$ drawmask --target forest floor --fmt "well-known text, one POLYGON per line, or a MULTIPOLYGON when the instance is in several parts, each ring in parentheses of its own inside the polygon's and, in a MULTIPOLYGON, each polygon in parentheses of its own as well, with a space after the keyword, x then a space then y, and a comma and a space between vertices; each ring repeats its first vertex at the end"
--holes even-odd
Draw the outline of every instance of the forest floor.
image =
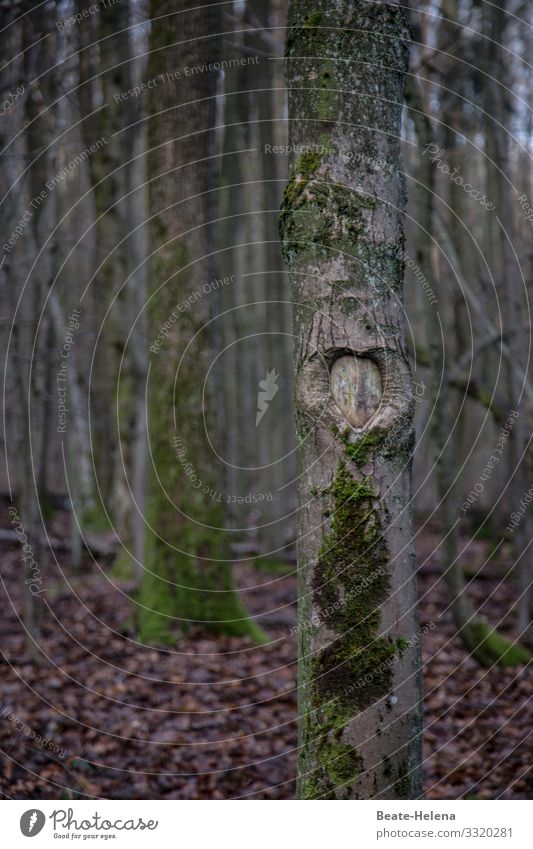
MULTIPOLYGON (((73 575, 64 556, 53 562, 42 568, 44 591, 40 598, 42 663, 28 661, 20 619, 24 592, 18 543, 7 543, 0 554, 2 582, 0 729, 2 768, 0 791, 5 798, 25 799, 94 797, 115 799, 290 798, 294 796, 297 736, 296 721, 296 639, 292 630, 296 622, 296 583, 294 574, 271 574, 244 563, 235 572, 251 612, 271 611, 259 620, 270 636, 269 644, 255 648, 244 638, 215 638, 196 629, 171 650, 145 647, 134 640, 126 583, 109 580, 109 568, 98 569, 87 555, 80 573, 73 575), (33 734, 41 735, 60 751, 43 748, 33 734)), ((484 670, 466 655, 454 631, 442 582, 435 535, 426 528, 417 540, 425 686, 425 786, 428 799, 532 797, 530 733, 532 681, 522 668, 484 670)), ((472 601, 494 625, 500 621, 502 611, 510 610, 517 591, 512 579, 501 580, 507 568, 505 557, 490 558, 468 587, 472 601)), ((474 540, 463 555, 467 576, 475 574, 486 561, 489 543, 474 540)), ((65 513, 53 520, 56 533, 67 524, 65 513)), ((500 624, 503 632, 512 635, 512 614, 500 624)))

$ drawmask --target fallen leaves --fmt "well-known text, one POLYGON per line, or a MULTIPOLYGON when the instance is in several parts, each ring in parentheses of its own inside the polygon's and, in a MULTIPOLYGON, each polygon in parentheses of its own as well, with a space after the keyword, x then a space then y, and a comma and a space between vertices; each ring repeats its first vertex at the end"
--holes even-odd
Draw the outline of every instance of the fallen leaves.
MULTIPOLYGON (((271 577, 245 563, 235 571, 251 612, 276 611, 267 627, 271 643, 258 647, 240 638, 215 638, 197 628, 171 650, 142 646, 124 625, 131 613, 124 586, 116 590, 103 574, 85 580, 76 576, 75 594, 50 565, 46 584, 53 588, 41 610, 41 646, 45 659, 39 666, 25 660, 24 634, 16 614, 23 606, 16 547, 5 541, 2 562, 5 613, 0 628, 1 645, 6 661, 0 665, 3 703, 37 733, 48 736, 67 753, 63 760, 35 745, 8 722, 0 719, 0 742, 3 752, 2 792, 6 797, 23 799, 88 797, 117 798, 255 798, 264 799, 291 798, 294 794, 297 744, 296 639, 290 629, 296 623, 295 575, 271 577)), ((419 576, 422 622, 435 622, 436 627, 423 635, 425 693, 425 761, 426 791, 428 798, 526 798, 531 794, 529 733, 532 683, 523 670, 482 670, 467 656, 445 611, 447 600, 434 557, 419 576)), ((501 611, 510 610, 517 590, 507 579, 487 604, 483 604, 501 578, 500 562, 479 580, 472 581, 471 598, 492 622, 500 621, 501 611)), ((435 542, 427 532, 422 541, 422 553, 431 551, 435 542)), ((511 635, 512 619, 504 624, 511 635)), ((482 555, 476 549, 469 560, 482 555)), ((68 575, 68 563, 60 563, 68 575)))

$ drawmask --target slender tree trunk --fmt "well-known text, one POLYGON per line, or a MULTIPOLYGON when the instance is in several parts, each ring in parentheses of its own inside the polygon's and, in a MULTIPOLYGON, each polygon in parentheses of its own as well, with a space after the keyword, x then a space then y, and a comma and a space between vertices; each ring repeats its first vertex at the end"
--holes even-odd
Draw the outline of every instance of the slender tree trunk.
MULTIPOLYGON (((134 582, 139 587, 142 579, 146 534, 145 521, 148 453, 146 428, 147 416, 145 391, 148 368, 148 330, 145 306, 147 294, 147 227, 144 223, 148 216, 146 180, 146 157, 142 155, 146 148, 146 135, 144 129, 140 130, 141 106, 139 98, 130 98, 126 112, 125 153, 125 190, 129 198, 123 203, 124 231, 128 235, 126 263, 129 281, 128 286, 128 331, 132 330, 128 350, 128 360, 132 378, 131 399, 131 491, 136 507, 130 506, 131 541, 134 559, 134 582)), ((122 39, 127 41, 130 60, 127 65, 127 81, 133 85, 133 68, 131 58, 133 54, 132 33, 122 39)), ((131 10, 128 21, 131 25, 131 10)))
MULTIPOLYGON (((45 199, 34 212, 31 222, 38 259, 25 285, 31 294, 35 331, 28 353, 31 357, 28 399, 29 431, 31 435, 32 488, 35 492, 40 523, 46 514, 48 507, 47 499, 48 451, 55 412, 51 404, 54 368, 56 364, 56 340, 53 324, 44 314, 44 306, 53 271, 56 269, 58 252, 55 240, 49 238, 50 230, 57 220, 57 196, 49 191, 45 199)), ((51 107, 58 88, 59 73, 53 70, 57 47, 57 34, 54 14, 40 5, 24 18, 24 36, 26 77, 31 83, 25 103, 27 120, 26 135, 29 154, 27 168, 32 199, 38 198, 45 189, 47 179, 56 172, 57 151, 54 146, 57 130, 58 107, 51 107)), ((43 570, 48 560, 49 551, 39 527, 35 542, 35 554, 43 570)))
MULTIPOLYGON (((489 76, 485 85, 485 134, 489 192, 496 205, 496 212, 491 222, 489 256, 492 256, 491 270, 498 285, 503 302, 505 326, 509 333, 509 356, 507 367, 506 383, 510 408, 521 412, 515 422, 513 438, 510 444, 510 459, 511 475, 509 503, 510 513, 517 508, 532 483, 528 480, 527 451, 532 439, 528 429, 524 392, 525 383, 518 365, 525 365, 529 357, 529 334, 520 329, 528 295, 522 277, 523 272, 515 254, 517 237, 513 204, 509 150, 510 138, 505 128, 513 112, 505 86, 507 81, 505 54, 501 46, 505 41, 506 28, 509 19, 506 0, 499 0, 488 9, 484 18, 486 71, 489 76)), ((533 518, 528 508, 513 535, 513 544, 517 565, 519 591, 518 614, 519 633, 524 635, 533 618, 533 554, 531 543, 533 532, 533 518)))
POLYGON ((276 559, 287 542, 287 517, 292 506, 290 482, 294 480, 294 441, 292 417, 292 356, 291 321, 287 276, 282 264, 278 233, 277 211, 286 177, 286 156, 269 153, 267 148, 285 143, 279 92, 274 90, 282 85, 280 63, 269 62, 268 56, 279 51, 269 29, 279 17, 273 2, 249 2, 243 10, 244 31, 240 44, 235 46, 235 33, 229 33, 225 44, 226 56, 241 55, 246 64, 224 69, 224 154, 221 165, 221 209, 220 242, 224 261, 231 261, 236 281, 223 291, 225 343, 223 382, 232 414, 232 425, 226 439, 228 493, 262 498, 250 508, 250 502, 231 504, 233 527, 247 528, 252 546, 260 544, 262 554, 276 559), (259 384, 273 368, 280 376, 279 389, 265 419, 256 424, 259 384), (267 62, 271 67, 271 90, 265 86, 267 62), (240 154, 231 152, 249 150, 240 154))
MULTIPOLYGON (((251 354, 254 337, 260 329, 258 308, 244 305, 260 299, 257 295, 257 279, 249 273, 257 271, 260 246, 253 244, 252 210, 257 207, 258 186, 255 153, 233 153, 254 148, 251 133, 251 119, 249 67, 239 65, 227 69, 224 76, 223 153, 220 169, 220 224, 219 228, 220 262, 231 268, 234 278, 233 283, 221 291, 224 356, 223 385, 228 407, 232 412, 232 425, 226 436, 226 449, 228 460, 225 473, 227 492, 231 495, 245 495, 260 488, 255 473, 242 468, 260 466, 255 441, 255 416, 254 405, 257 389, 256 369, 262 365, 257 352, 251 354), (249 356, 242 356, 244 350, 249 356)), ((243 529, 250 511, 248 505, 230 502, 229 510, 232 527, 243 529)), ((232 49, 226 40, 223 44, 228 55, 232 49)))
POLYGON ((400 7, 395 3, 339 2, 292 0, 289 10, 286 74, 289 87, 290 142, 297 156, 282 204, 281 227, 286 262, 291 273, 294 311, 296 420, 299 441, 299 620, 301 748, 298 795, 304 798, 416 798, 420 797, 421 691, 417 607, 410 499, 410 466, 414 439, 412 386, 404 340, 402 260, 404 191, 399 142, 408 33, 400 7))
POLYGON ((145 304, 146 290, 146 214, 145 159, 142 155, 146 132, 142 121, 142 98, 126 95, 134 84, 134 45, 131 30, 132 8, 123 3, 101 7, 96 22, 90 18, 83 20, 79 28, 80 60, 80 101, 85 139, 88 145, 98 139, 105 139, 105 145, 89 159, 95 206, 96 268, 91 290, 99 339, 95 350, 91 392, 92 428, 98 489, 103 501, 85 520, 98 525, 104 520, 102 506, 112 517, 115 529, 122 545, 113 571, 121 577, 132 577, 135 585, 140 585, 145 543, 146 474, 147 457, 145 388, 148 365, 145 304), (99 36, 98 67, 94 63, 94 49, 88 45, 99 36), (90 116, 100 102, 100 92, 105 107, 90 116))
MULTIPOLYGON (((95 206, 95 268, 90 293, 98 337, 93 355, 94 359, 91 381, 91 424, 94 468, 98 484, 98 495, 93 516, 84 517, 85 523, 99 528, 107 526, 106 512, 116 513, 117 481, 119 477, 119 434, 117 430, 117 375, 120 356, 123 350, 125 331, 125 294, 121 288, 126 276, 127 260, 125 247, 121 240, 124 234, 121 201, 125 191, 124 138, 118 133, 124 126, 125 104, 115 98, 128 88, 129 76, 128 55, 124 47, 127 40, 128 10, 124 3, 99 5, 98 14, 84 18, 79 25, 80 47, 84 48, 79 66, 80 92, 83 137, 86 148, 100 140, 101 146, 88 159, 95 206), (95 69, 94 50, 86 46, 98 39, 98 63, 95 69), (102 103, 102 108, 90 115, 102 103)), ((82 0, 77 0, 80 12, 85 9, 82 0)))
MULTIPOLYGON (((250 87, 255 90, 251 95, 256 111, 250 120, 256 119, 257 137, 251 146, 257 148, 262 183, 255 195, 255 209, 264 209, 257 216, 263 243, 254 249, 257 273, 252 279, 258 300, 264 301, 261 311, 264 330, 262 358, 252 398, 256 400, 258 381, 274 368, 279 375, 279 388, 272 410, 255 431, 261 469, 260 489, 269 493, 269 499, 261 505, 260 528, 261 551, 264 556, 275 561, 282 556, 294 521, 290 514, 294 507, 290 483, 295 478, 294 433, 292 410, 292 343, 289 287, 279 244, 277 214, 286 177, 287 165, 285 156, 268 152, 274 146, 284 144, 285 124, 281 121, 282 109, 276 88, 283 86, 281 62, 269 62, 273 67, 270 87, 266 86, 265 60, 261 59, 258 64, 246 69, 250 87)), ((275 54, 276 42, 269 29, 275 19, 274 3, 263 0, 249 0, 247 8, 253 24, 261 29, 246 34, 246 43, 259 57, 267 50, 275 54)))
POLYGON ((5 303, 12 323, 10 345, 7 356, 6 373, 8 385, 6 414, 11 411, 13 442, 6 445, 10 490, 25 537, 25 543, 31 547, 31 553, 21 551, 21 580, 23 584, 24 616, 28 655, 35 661, 39 660, 38 641, 39 600, 30 590, 30 582, 40 572, 41 554, 38 494, 33 472, 31 449, 36 443, 30 413, 34 386, 31 375, 31 352, 36 330, 35 301, 33 287, 28 284, 28 275, 36 253, 31 203, 32 199, 30 182, 21 176, 26 164, 32 157, 28 147, 28 138, 23 129, 28 119, 28 85, 35 73, 35 51, 24 52, 24 29, 30 25, 24 19, 16 20, 22 9, 13 7, 5 17, 6 33, 0 45, 0 58, 3 69, 2 102, 11 94, 20 93, 0 121, 0 182, 6 197, 0 209, 2 230, 6 235, 5 241, 23 219, 26 225, 9 251, 2 250, 1 265, 5 303))

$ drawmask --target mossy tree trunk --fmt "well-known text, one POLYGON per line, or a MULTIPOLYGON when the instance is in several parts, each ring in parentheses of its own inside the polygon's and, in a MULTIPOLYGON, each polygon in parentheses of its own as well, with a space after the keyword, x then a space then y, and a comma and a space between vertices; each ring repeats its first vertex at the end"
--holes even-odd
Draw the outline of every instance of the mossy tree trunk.
POLYGON ((400 7, 395 3, 340 2, 292 0, 289 9, 286 73, 289 89, 290 144, 296 148, 291 176, 282 204, 281 229, 285 257, 291 276, 294 317, 296 418, 299 443, 299 549, 300 752, 298 794, 302 798, 416 798, 420 796, 421 688, 415 570, 410 507, 410 466, 414 439, 412 386, 404 340, 402 249, 404 194, 400 155, 400 124, 408 49, 408 33, 400 7))
POLYGON ((195 623, 222 633, 262 638, 262 632, 250 621, 233 584, 225 522, 223 468, 214 451, 224 419, 222 392, 216 393, 214 340, 219 287, 214 281, 231 275, 232 268, 217 268, 214 233, 217 177, 216 104, 218 72, 204 67, 219 60, 221 20, 219 6, 197 8, 193 0, 151 2, 152 22, 148 79, 159 79, 149 98, 149 154, 151 253, 149 292, 149 333, 151 345, 148 393, 150 462, 149 466, 147 551, 138 609, 141 638, 145 641, 169 641, 195 623))

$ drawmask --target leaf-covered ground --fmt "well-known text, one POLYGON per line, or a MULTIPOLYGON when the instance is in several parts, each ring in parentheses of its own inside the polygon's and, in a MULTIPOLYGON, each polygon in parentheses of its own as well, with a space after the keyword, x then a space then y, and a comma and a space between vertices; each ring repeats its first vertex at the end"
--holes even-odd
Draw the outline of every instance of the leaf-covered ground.
MULTIPOLYGON (((215 639, 197 629, 171 651, 145 647, 134 641, 126 583, 110 579, 109 567, 98 568, 87 555, 80 573, 73 575, 64 554, 42 566, 44 591, 38 605, 41 615, 41 664, 29 662, 19 618, 24 600, 18 544, 2 541, 0 565, 2 579, 0 744, 2 751, 2 796, 19 799, 95 797, 108 798, 289 798, 293 797, 297 739, 295 654, 296 590, 294 574, 268 574, 246 563, 235 570, 247 604, 270 635, 270 644, 254 648, 244 639, 215 639), (34 734, 45 738, 56 751, 39 742, 34 734)), ((422 626, 435 623, 423 637, 425 692, 425 769, 427 798, 529 798, 531 794, 531 677, 524 668, 486 671, 467 656, 454 634, 432 533, 426 529, 417 540, 422 626)), ((501 580, 508 566, 504 559, 490 559, 469 587, 472 600, 494 624, 511 608, 517 589, 510 579, 501 580)), ((486 559, 489 544, 477 541, 469 545, 464 563, 468 575, 476 574, 486 559)), ((514 613, 503 618, 502 631, 513 634, 514 613)), ((60 534, 67 517, 55 519, 55 531, 60 534)))

